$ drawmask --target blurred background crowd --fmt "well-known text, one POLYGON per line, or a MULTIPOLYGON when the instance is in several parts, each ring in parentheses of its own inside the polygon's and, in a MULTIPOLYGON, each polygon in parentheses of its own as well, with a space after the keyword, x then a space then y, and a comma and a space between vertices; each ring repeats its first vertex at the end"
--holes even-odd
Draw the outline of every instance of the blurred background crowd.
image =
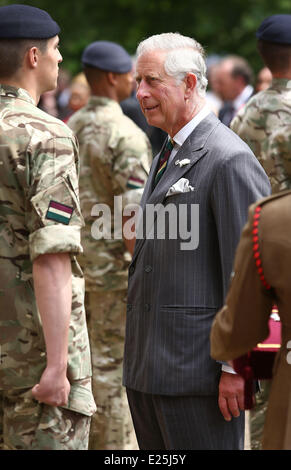
MULTIPOLYGON (((55 0, 28 0, 19 3, 32 5, 47 10, 62 26, 60 48, 64 60, 61 65, 57 90, 42 96, 40 106, 51 114, 58 117, 66 122, 73 113, 87 102, 90 92, 80 67, 80 58, 83 50, 91 41, 106 40, 118 42, 134 57, 137 45, 144 37, 161 32, 171 31, 194 37, 201 43, 206 50, 209 82, 208 99, 212 108, 225 124, 252 94, 268 84, 271 78, 270 73, 264 66, 256 50, 255 32, 259 23, 266 17, 273 14, 290 13, 289 1, 277 0, 275 4, 272 0, 234 0, 230 2, 197 0, 192 4, 186 0, 182 0, 178 3, 173 0, 108 0, 73 2, 64 0, 60 3, 55 0)), ((163 133, 148 126, 135 101, 134 89, 132 96, 122 105, 123 111, 131 117, 148 135, 152 144, 154 154, 159 150, 164 137, 163 133)), ((11 4, 13 0, 0 0, 0 6, 11 4)))
MULTIPOLYGON (((213 54, 207 58, 208 74, 208 91, 206 97, 209 105, 215 114, 228 126, 235 115, 253 94, 268 88, 273 76, 267 67, 262 67, 256 75, 246 59, 237 55, 231 55, 221 56, 213 54)), ((73 76, 67 68, 60 68, 58 86, 56 90, 44 94, 41 98, 39 105, 43 110, 65 122, 79 109, 86 105, 90 96, 90 89, 82 71, 73 76)), ((153 155, 159 151, 165 137, 164 132, 147 124, 146 120, 141 111, 135 95, 135 81, 133 81, 132 95, 121 103, 122 110, 142 129, 146 132, 152 145, 153 155)))

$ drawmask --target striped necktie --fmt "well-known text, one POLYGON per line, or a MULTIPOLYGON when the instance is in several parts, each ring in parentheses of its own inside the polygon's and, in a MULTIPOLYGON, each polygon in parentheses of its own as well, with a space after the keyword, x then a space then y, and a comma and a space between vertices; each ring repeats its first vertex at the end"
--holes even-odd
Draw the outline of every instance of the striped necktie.
POLYGON ((174 146, 173 140, 169 139, 164 149, 159 158, 159 164, 157 172, 155 178, 155 185, 158 183, 161 177, 166 169, 169 157, 171 153, 174 146))

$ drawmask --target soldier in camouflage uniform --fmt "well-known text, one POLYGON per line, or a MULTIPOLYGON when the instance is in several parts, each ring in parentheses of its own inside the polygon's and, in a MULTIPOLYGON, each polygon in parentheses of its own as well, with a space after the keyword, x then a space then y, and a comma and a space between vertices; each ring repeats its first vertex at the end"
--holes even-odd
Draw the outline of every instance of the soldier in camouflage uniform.
POLYGON ((78 197, 78 152, 75 137, 65 124, 37 108, 40 94, 56 86, 59 63, 62 59, 58 49, 59 27, 45 11, 25 5, 12 5, 0 8, 0 126, 0 332, 0 449, 44 450, 87 449, 91 416, 96 409, 91 388, 91 363, 84 305, 84 278, 74 255, 81 253, 80 232, 83 224, 78 197))
POLYGON ((291 188, 291 181, 282 163, 282 156, 275 144, 272 134, 278 130, 284 135, 286 144, 291 152, 290 128, 291 124, 291 37, 283 37, 284 31, 281 31, 281 25, 279 17, 284 17, 289 29, 291 25, 291 15, 275 15, 269 19, 274 35, 270 36, 270 31, 265 31, 264 21, 258 31, 258 47, 264 61, 274 77, 269 88, 253 96, 232 121, 231 127, 251 148, 269 177, 273 193, 291 188), (283 41, 278 45, 277 41, 283 41))
MULTIPOLYGON (((269 177, 273 194, 291 187, 291 182, 289 169, 291 157, 291 39, 291 15, 274 15, 264 20, 257 31, 258 49, 265 64, 272 72, 273 78, 271 85, 265 90, 260 92, 253 97, 249 101, 233 120, 230 126, 251 148, 269 177)), ((268 405, 268 399, 270 387, 270 381, 261 381, 261 390, 256 397, 256 406, 250 411, 250 430, 251 448, 255 450, 261 449, 261 442, 266 410, 268 405)))
POLYGON ((136 449, 137 445, 124 388, 122 386, 122 368, 125 327, 128 269, 133 249, 134 241, 121 236, 116 236, 116 220, 120 220, 120 230, 129 218, 122 217, 124 207, 129 204, 138 204, 147 178, 151 161, 151 147, 146 135, 122 112, 119 102, 128 97, 132 89, 131 60, 126 51, 117 44, 105 41, 98 41, 91 44, 85 49, 82 58, 85 73, 91 88, 92 94, 88 104, 72 116, 68 123, 77 136, 80 147, 80 196, 82 212, 85 220, 85 226, 82 232, 82 244, 85 250, 79 262, 84 270, 86 285, 86 308, 93 366, 93 391, 98 411, 93 417, 90 435, 89 449, 136 449), (97 235, 94 228, 99 207, 107 207, 107 233, 97 235))

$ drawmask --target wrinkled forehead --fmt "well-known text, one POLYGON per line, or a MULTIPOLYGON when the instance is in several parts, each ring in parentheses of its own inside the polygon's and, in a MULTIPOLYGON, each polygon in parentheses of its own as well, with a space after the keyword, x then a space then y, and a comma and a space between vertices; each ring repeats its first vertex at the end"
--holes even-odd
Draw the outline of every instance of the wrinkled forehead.
POLYGON ((149 74, 152 75, 166 75, 164 67, 165 59, 168 51, 160 50, 153 50, 151 51, 145 52, 138 57, 136 65, 135 78, 144 76, 149 74))

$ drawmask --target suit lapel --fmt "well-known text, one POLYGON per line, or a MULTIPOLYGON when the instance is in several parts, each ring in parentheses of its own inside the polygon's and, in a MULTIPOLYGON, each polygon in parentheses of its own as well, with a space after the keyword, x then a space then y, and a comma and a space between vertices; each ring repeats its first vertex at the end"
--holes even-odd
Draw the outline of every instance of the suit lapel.
POLYGON ((189 136, 184 143, 168 166, 159 183, 154 188, 154 180, 157 168, 160 153, 155 158, 153 162, 148 180, 141 203, 141 207, 143 211, 143 230, 147 229, 145 236, 136 240, 136 244, 133 258, 134 262, 146 238, 152 227, 146 227, 145 218, 145 211, 146 205, 150 204, 154 205, 163 202, 170 187, 186 174, 208 151, 207 145, 207 140, 212 131, 221 123, 212 112, 202 121, 199 124, 189 136), (177 162, 187 158, 191 161, 186 165, 180 166, 177 162))
POLYGON ((152 163, 150 171, 148 178, 143 194, 140 204, 140 205, 143 211, 144 209, 146 204, 154 188, 154 182, 156 173, 158 168, 159 158, 166 144, 167 140, 168 139, 166 139, 159 153, 157 154, 152 163))

